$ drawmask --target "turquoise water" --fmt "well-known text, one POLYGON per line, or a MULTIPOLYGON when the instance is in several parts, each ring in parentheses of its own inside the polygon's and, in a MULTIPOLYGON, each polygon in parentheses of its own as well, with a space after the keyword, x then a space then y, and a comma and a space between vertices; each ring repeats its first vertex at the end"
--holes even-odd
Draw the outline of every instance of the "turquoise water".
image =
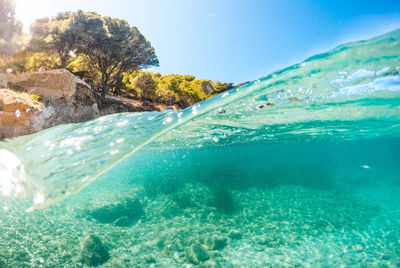
POLYGON ((106 116, 85 123, 62 125, 41 132, 0 143, 0 234, 0 267, 78 267, 96 265, 107 267, 188 267, 344 266, 400 267, 400 30, 373 39, 341 45, 329 52, 314 56, 298 64, 276 72, 207 101, 177 112, 127 113, 106 116))

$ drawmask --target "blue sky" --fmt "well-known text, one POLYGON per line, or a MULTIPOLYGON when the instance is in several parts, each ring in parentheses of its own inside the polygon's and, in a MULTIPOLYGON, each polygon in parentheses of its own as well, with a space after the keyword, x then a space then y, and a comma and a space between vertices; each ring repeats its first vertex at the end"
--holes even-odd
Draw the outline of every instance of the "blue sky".
POLYGON ((103 15, 121 18, 136 26, 153 45, 160 62, 160 67, 150 69, 165 74, 171 73, 192 74, 197 77, 236 83, 256 79, 274 70, 282 68, 300 61, 314 54, 326 51, 344 42, 369 38, 400 27, 400 0, 381 0, 377 1, 363 0, 325 0, 246 0, 202 0, 195 1, 171 0, 83 0, 17 0, 16 16, 25 24, 25 29, 29 29, 29 24, 36 18, 55 15, 59 11, 74 11, 78 9, 97 12, 103 15))

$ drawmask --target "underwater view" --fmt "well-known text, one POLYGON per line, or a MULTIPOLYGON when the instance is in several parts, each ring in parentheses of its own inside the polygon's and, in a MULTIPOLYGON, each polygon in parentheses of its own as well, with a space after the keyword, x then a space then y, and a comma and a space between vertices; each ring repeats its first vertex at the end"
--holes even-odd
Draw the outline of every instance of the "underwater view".
POLYGON ((0 141, 0 267, 196 267, 308 267, 333 266, 400 267, 400 29, 369 40, 344 44, 326 53, 316 55, 296 64, 182 110, 171 111, 111 114, 83 123, 59 125, 34 134, 0 141))

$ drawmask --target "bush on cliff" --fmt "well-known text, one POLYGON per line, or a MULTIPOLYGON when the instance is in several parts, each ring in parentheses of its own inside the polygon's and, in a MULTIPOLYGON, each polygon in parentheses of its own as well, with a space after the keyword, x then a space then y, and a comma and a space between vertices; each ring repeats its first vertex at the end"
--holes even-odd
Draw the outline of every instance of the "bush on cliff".
POLYGON ((180 75, 176 74, 162 75, 159 73, 155 73, 140 71, 131 72, 125 73, 122 81, 124 84, 124 88, 123 93, 131 97, 144 100, 151 100, 170 105, 178 105, 181 107, 185 107, 204 100, 229 89, 233 88, 233 83, 227 83, 215 82, 211 80, 201 79, 195 79, 195 77, 191 75, 180 75))

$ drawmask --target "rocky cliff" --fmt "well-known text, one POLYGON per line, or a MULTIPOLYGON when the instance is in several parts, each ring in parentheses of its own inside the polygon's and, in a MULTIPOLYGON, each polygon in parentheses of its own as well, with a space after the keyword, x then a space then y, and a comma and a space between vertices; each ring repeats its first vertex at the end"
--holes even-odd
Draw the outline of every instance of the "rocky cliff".
POLYGON ((151 111, 169 109, 177 110, 181 108, 174 106, 169 106, 148 101, 143 101, 107 95, 105 102, 101 106, 99 111, 96 99, 95 94, 89 85, 65 69, 53 70, 29 73, 24 73, 15 75, 9 74, 0 74, 0 139, 22 135, 30 134, 55 125, 67 123, 73 123, 86 121, 96 117, 113 113, 151 111))
POLYGON ((95 118, 99 113, 97 103, 92 90, 90 86, 66 70, 51 70, 39 72, 26 73, 15 75, 8 75, 0 77, 3 87, 4 85, 10 89, 0 89, 0 138, 11 137, 33 133, 52 126, 64 123, 81 122, 95 118))
POLYGON ((37 122, 37 118, 43 113, 44 105, 36 101, 32 100, 30 95, 26 93, 20 93, 7 89, 0 89, 0 138, 17 136, 31 133, 42 129, 41 124, 37 122))

